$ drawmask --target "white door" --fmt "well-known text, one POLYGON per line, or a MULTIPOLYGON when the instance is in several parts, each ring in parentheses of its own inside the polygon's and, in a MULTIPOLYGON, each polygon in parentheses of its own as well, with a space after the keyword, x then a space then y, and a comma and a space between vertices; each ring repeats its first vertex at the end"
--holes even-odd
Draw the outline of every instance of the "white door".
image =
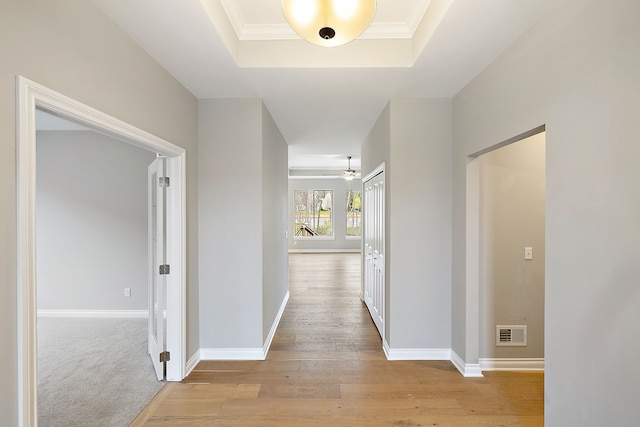
POLYGON ((369 310, 380 335, 384 337, 385 288, 385 203, 384 170, 363 182, 364 190, 364 214, 363 231, 364 261, 364 300, 369 310))
POLYGON ((148 350, 154 366, 158 379, 163 380, 165 376, 165 347, 164 332, 165 328, 164 321, 166 286, 167 277, 166 222, 166 190, 165 157, 158 157, 149 167, 148 171, 149 183, 148 187, 149 227, 149 274, 148 307, 149 311, 148 332, 148 350))

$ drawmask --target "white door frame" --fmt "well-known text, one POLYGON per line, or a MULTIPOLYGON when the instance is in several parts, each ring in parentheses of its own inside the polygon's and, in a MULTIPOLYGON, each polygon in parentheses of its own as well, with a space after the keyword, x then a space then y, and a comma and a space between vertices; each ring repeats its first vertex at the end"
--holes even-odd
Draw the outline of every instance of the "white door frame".
POLYGON ((167 214, 168 228, 167 232, 168 256, 172 261, 171 274, 168 279, 167 312, 167 349, 171 354, 171 359, 167 366, 167 381, 179 381, 184 379, 186 347, 185 319, 186 287, 186 150, 23 77, 18 75, 16 80, 17 92, 16 137, 17 219, 18 225, 17 242, 18 346, 18 393, 20 426, 37 426, 36 281, 36 126, 36 108, 85 125, 101 133, 141 148, 165 155, 168 159, 167 166, 173 178, 167 194, 168 200, 167 214))
MULTIPOLYGON (((382 295, 382 327, 380 332, 385 354, 388 358, 386 335, 386 328, 387 318, 386 309, 387 305, 386 300, 387 293, 386 288, 386 272, 388 267, 386 261, 387 257, 386 248, 386 220, 387 216, 386 209, 386 186, 383 195, 384 199, 383 204, 382 244, 384 248, 385 278, 385 283, 382 295)), ((361 262, 362 266, 361 283, 361 298, 364 302, 365 294, 365 269, 367 268, 366 261, 365 234, 369 226, 366 222, 366 215, 363 215, 361 262)), ((365 184, 370 180, 381 173, 385 172, 385 163, 383 162, 371 172, 362 178, 362 196, 364 202, 365 192, 365 184)), ((367 205, 364 210, 368 210, 367 205)), ((368 303, 367 308, 369 309, 368 303)))
POLYGON ((166 187, 160 183, 162 179, 169 177, 166 170, 166 157, 160 155, 147 167, 148 217, 148 316, 147 347, 154 369, 159 380, 163 380, 165 376, 165 367, 167 363, 161 355, 165 350, 164 343, 164 316, 165 308, 163 303, 166 290, 168 276, 160 272, 160 265, 169 264, 167 260, 166 231, 165 211, 166 207, 166 187))

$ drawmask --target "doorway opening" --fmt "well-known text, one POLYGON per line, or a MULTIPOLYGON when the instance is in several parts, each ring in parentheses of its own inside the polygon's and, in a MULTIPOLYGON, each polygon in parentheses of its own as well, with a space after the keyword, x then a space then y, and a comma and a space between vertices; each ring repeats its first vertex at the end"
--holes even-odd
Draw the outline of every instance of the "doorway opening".
POLYGON ((521 370, 540 371, 544 369, 544 315, 545 167, 545 127, 541 126, 530 131, 470 156, 467 171, 466 287, 467 293, 467 363, 463 372, 464 376, 482 376, 482 370, 521 370))
POLYGON ((148 166, 157 159, 157 154, 128 144, 38 110, 36 120, 37 137, 36 224, 37 313, 38 425, 128 424, 164 385, 157 377, 148 350, 149 285, 148 280, 148 166))
POLYGON ((167 350, 172 355, 166 366, 166 380, 177 381, 184 379, 185 341, 185 286, 186 282, 185 231, 185 150, 25 78, 18 75, 17 153, 18 257, 18 311, 19 413, 20 425, 35 425, 37 421, 37 351, 36 324, 37 320, 36 281, 36 110, 40 110, 85 126, 121 142, 161 154, 167 158, 167 168, 172 178, 172 185, 167 190, 167 257, 171 262, 171 275, 167 277, 169 293, 166 298, 167 350))

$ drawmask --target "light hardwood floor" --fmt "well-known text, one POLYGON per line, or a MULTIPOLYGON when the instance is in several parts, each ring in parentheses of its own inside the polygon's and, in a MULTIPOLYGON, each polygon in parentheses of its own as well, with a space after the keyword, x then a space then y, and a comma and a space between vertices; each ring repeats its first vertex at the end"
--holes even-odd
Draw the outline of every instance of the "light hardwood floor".
POLYGON ((202 361, 182 383, 169 383, 133 422, 132 426, 181 425, 222 426, 543 426, 543 375, 539 373, 485 373, 485 378, 463 378, 449 361, 387 361, 382 350, 381 340, 366 309, 359 298, 360 280, 360 254, 291 254, 290 259, 290 298, 265 361, 202 361))

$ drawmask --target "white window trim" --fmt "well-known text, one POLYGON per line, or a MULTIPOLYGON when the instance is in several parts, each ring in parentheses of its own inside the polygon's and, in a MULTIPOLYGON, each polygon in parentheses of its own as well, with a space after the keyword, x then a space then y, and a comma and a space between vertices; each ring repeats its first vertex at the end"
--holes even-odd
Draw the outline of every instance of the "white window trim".
POLYGON ((328 241, 335 240, 335 234, 334 213, 332 209, 331 211, 332 235, 328 236, 298 236, 296 235, 295 208, 295 195, 296 191, 331 191, 332 205, 333 203, 333 197, 336 189, 330 188, 323 189, 313 187, 315 188, 297 188, 293 189, 293 201, 294 208, 293 225, 293 240, 298 241, 328 241))
MULTIPOLYGON (((346 235, 345 233, 345 240, 362 240, 362 236, 356 236, 346 235)), ((347 230, 349 226, 348 221, 349 223, 349 211, 345 209, 345 215, 346 223, 345 221, 346 228, 347 230)), ((360 193, 362 198, 362 190, 349 189, 345 192, 348 196, 349 191, 356 192, 360 193)), ((362 222, 360 224, 360 229, 362 233, 362 222)), ((361 216, 361 221, 362 221, 362 217, 361 216)), ((362 215, 362 210, 361 213, 362 215)))
POLYGON ((307 241, 317 241, 324 240, 326 241, 331 240, 335 240, 335 236, 294 236, 294 240, 307 241))

